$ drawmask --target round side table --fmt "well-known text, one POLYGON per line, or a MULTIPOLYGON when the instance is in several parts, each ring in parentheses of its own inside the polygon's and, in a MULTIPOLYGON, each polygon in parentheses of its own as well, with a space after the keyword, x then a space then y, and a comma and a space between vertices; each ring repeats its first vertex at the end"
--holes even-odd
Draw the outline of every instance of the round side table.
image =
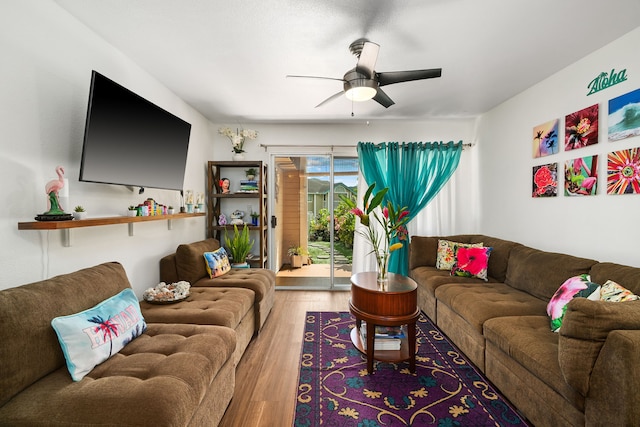
POLYGON ((417 307, 417 284, 411 278, 396 274, 390 273, 388 285, 382 291, 377 282, 377 272, 362 272, 354 274, 351 278, 351 290, 350 311, 356 319, 356 327, 351 332, 351 339, 355 347, 367 356, 367 369, 369 374, 373 373, 374 360, 389 362, 396 362, 409 361, 410 371, 415 373, 416 330, 416 322, 420 313, 417 307), (375 350, 375 325, 384 326, 398 326, 407 325, 407 336, 401 340, 400 350, 375 350), (362 321, 366 321, 366 344, 362 341, 360 333, 362 321))

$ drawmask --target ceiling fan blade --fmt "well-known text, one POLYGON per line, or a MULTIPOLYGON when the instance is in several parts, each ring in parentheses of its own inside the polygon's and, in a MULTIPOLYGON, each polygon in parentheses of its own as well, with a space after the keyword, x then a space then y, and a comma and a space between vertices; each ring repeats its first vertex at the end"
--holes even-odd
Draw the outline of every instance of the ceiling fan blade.
POLYGON ((364 43, 364 44, 357 63, 356 67, 356 71, 366 76, 367 79, 371 79, 375 72, 374 70, 380 46, 378 44, 368 41, 364 43))
POLYGON ((435 69, 415 70, 407 71, 387 72, 377 73, 377 78, 380 86, 410 81, 425 79, 436 78, 441 77, 442 68, 437 68, 435 69))
POLYGON ((317 108, 339 97, 345 92, 341 91, 331 96, 323 101, 314 108, 317 108))
POLYGON ((390 107, 390 106, 395 104, 395 103, 382 89, 378 88, 376 96, 374 96, 373 100, 374 100, 386 108, 390 107))
POLYGON ((340 78, 325 77, 319 76, 314 76, 296 75, 286 75, 286 78, 305 78, 318 79, 335 80, 339 81, 344 82, 344 79, 340 78))

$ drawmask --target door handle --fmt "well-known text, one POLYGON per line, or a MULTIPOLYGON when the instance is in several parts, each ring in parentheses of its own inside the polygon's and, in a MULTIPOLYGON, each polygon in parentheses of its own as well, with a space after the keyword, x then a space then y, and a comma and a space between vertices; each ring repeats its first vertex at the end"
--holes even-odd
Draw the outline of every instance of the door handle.
POLYGON ((271 226, 272 228, 276 228, 277 224, 277 217, 275 216, 271 216, 271 226))

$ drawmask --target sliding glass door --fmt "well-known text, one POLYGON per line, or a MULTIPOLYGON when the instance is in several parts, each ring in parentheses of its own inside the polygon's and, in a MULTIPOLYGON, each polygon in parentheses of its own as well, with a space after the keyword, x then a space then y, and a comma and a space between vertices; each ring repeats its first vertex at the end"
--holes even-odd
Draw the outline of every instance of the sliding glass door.
POLYGON ((331 154, 308 155, 273 155, 271 164, 273 189, 270 197, 272 221, 270 240, 270 265, 277 273, 276 285, 283 288, 324 289, 343 288, 350 285, 354 225, 355 221, 352 215, 347 215, 346 205, 342 201, 343 196, 355 200, 357 193, 358 161, 356 157, 335 156, 331 154))

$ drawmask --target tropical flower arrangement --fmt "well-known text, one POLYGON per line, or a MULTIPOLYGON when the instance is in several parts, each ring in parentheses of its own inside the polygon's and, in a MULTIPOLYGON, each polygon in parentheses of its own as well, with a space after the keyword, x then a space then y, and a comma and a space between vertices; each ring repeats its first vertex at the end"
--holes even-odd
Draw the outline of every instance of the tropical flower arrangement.
POLYGON ((244 153, 244 144, 247 139, 256 139, 258 135, 258 131, 247 129, 238 130, 237 128, 235 134, 230 127, 221 127, 218 132, 223 135, 229 138, 232 144, 232 148, 234 153, 244 153))
POLYGON ((359 218, 362 225, 366 227, 366 230, 356 230, 367 239, 372 248, 371 253, 375 254, 378 267, 378 282, 387 282, 388 262, 390 253, 403 247, 403 243, 407 238, 408 232, 405 226, 409 219, 409 212, 406 207, 394 207, 390 201, 386 206, 381 206, 384 197, 389 189, 385 188, 374 194, 375 182, 367 190, 363 199, 364 211, 356 206, 354 201, 343 197, 343 199, 351 208, 350 212, 359 218), (392 244, 391 240, 397 237, 400 241, 392 244))

